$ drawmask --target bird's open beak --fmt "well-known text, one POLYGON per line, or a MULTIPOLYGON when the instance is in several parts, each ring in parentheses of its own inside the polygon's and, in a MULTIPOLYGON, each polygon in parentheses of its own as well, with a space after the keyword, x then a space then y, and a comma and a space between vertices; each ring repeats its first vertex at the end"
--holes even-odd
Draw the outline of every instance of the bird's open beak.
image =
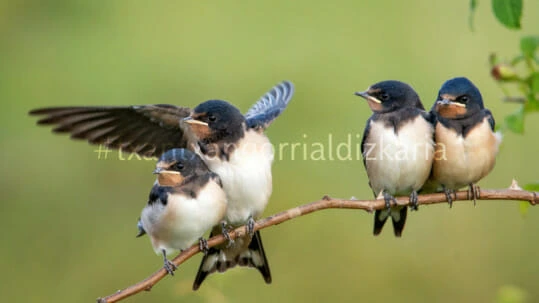
POLYGON ((153 172, 153 174, 160 174, 163 170, 163 168, 161 167, 157 167, 153 172))
POLYGON ((378 99, 369 95, 367 91, 363 91, 365 92, 356 92, 355 95, 359 96, 367 100, 367 101, 371 101, 378 104, 379 104, 383 103, 378 99))
POLYGON ((189 124, 196 124, 206 126, 208 126, 208 123, 198 120, 197 120, 190 116, 189 116, 185 118, 184 117, 183 121, 189 124))

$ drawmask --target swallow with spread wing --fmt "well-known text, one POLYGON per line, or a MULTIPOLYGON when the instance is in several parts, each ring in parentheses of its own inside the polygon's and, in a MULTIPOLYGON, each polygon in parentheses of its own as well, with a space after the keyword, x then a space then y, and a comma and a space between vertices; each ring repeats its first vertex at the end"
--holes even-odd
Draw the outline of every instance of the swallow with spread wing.
MULTIPOLYGON (((216 271, 223 272, 237 264, 257 268, 267 283, 271 283, 271 275, 259 232, 253 232, 255 219, 261 215, 267 204, 272 191, 272 181, 271 166, 273 159, 273 148, 264 131, 286 108, 294 93, 294 88, 291 82, 283 81, 260 98, 244 115, 232 104, 221 100, 210 100, 202 103, 191 110, 187 108, 170 105, 154 105, 119 107, 62 107, 35 109, 29 114, 43 116, 37 124, 56 125, 54 132, 70 133, 72 138, 83 139, 93 144, 104 144, 109 147, 146 156, 157 156, 172 148, 189 148, 199 154, 210 170, 219 175, 227 196, 228 203, 225 219, 232 227, 247 225, 249 232, 247 236, 225 246, 212 249, 203 259, 193 287, 197 289, 208 274, 216 271)), ((218 225, 212 234, 225 229, 218 225)))

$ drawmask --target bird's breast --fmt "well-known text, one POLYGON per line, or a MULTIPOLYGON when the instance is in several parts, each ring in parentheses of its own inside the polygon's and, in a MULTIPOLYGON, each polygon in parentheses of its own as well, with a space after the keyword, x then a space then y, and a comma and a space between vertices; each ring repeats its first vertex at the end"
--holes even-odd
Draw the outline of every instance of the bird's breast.
POLYGON ((209 159, 203 158, 209 168, 220 176, 223 186, 228 198, 228 205, 226 217, 227 221, 231 224, 244 224, 250 216, 255 218, 261 215, 266 206, 272 191, 272 182, 271 165, 274 157, 273 148, 269 140, 265 135, 254 130, 247 130, 245 135, 235 146, 228 159, 215 158, 209 159))
POLYGON ((372 189, 377 194, 383 189, 394 195, 399 194, 408 194, 413 190, 418 190, 426 180, 430 172, 434 150, 433 139, 433 128, 431 124, 419 115, 417 117, 402 125, 395 131, 393 127, 388 127, 381 121, 371 121, 370 129, 364 142, 364 156, 367 172, 372 189))
POLYGON ((457 189, 469 184, 477 182, 488 174, 493 169, 501 140, 501 134, 493 132, 487 119, 487 117, 467 133, 466 137, 459 134, 453 129, 445 127, 442 123, 437 123, 435 133, 436 149, 433 166, 433 179, 451 189, 457 189))
POLYGON ((150 237, 155 250, 158 254, 162 249, 171 250, 185 249, 223 219, 226 211, 227 202, 226 195, 222 188, 215 182, 211 180, 200 189, 196 199, 183 194, 171 193, 168 196, 168 204, 156 203, 150 204, 142 211, 141 220, 144 228, 150 237))

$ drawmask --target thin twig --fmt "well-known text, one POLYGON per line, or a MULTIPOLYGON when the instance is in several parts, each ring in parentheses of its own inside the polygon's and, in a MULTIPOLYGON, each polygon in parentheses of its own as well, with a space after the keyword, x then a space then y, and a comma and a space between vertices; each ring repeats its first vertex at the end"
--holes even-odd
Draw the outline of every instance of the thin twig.
MULTIPOLYGON (((325 196, 320 200, 293 208, 260 220, 256 222, 254 229, 258 230, 282 223, 286 221, 324 209, 340 208, 349 209, 360 209, 369 212, 385 208, 385 203, 383 199, 375 200, 369 200, 341 199, 325 196)), ((515 189, 519 187, 513 185, 510 189, 492 190, 485 190, 479 189, 477 200, 504 200, 527 201, 532 205, 539 203, 538 193, 515 189)), ((157 283, 167 275, 165 270, 162 268, 142 281, 126 288, 106 297, 100 298, 96 301, 99 303, 110 303, 117 302, 121 300, 145 290, 148 291, 157 283)), ((418 200, 419 205, 426 205, 442 203, 446 202, 446 196, 442 193, 419 195, 418 200)), ((199 245, 197 244, 184 251, 171 261, 177 266, 180 265, 199 252, 200 252, 199 245)), ((459 191, 454 194, 453 201, 467 201, 471 199, 472 195, 470 191, 459 191)), ((235 239, 246 234, 246 227, 242 226, 230 232, 230 238, 235 239)), ((223 235, 218 235, 208 240, 208 246, 212 247, 225 242, 223 235)), ((397 205, 409 205, 409 197, 397 197, 397 205)))

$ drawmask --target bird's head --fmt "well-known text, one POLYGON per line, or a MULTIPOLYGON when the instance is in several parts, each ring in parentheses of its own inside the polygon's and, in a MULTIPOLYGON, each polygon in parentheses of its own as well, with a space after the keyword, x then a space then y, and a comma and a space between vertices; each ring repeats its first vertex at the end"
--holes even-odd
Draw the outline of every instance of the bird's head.
POLYGON ((184 119, 185 123, 189 124, 191 129, 199 139, 208 143, 212 143, 238 137, 243 135, 243 130, 245 122, 245 118, 237 108, 226 101, 218 100, 208 100, 196 106, 190 116, 184 119))
POLYGON ((153 174, 158 174, 157 179, 160 186, 175 186, 179 185, 187 178, 194 175, 200 175, 208 172, 208 168, 198 155, 186 149, 171 149, 162 154, 157 163, 153 174))
POLYGON ((366 91, 360 92, 356 92, 355 94, 366 99, 372 111, 376 113, 385 113, 394 111, 403 108, 408 107, 424 109, 419 97, 413 88, 409 85, 399 81, 389 80, 385 81, 379 82, 369 87, 366 91))
POLYGON ((468 79, 464 77, 459 77, 448 80, 444 83, 440 89, 433 110, 440 116, 449 119, 460 119, 468 117, 480 111, 484 108, 482 97, 480 92, 476 86, 468 79))

